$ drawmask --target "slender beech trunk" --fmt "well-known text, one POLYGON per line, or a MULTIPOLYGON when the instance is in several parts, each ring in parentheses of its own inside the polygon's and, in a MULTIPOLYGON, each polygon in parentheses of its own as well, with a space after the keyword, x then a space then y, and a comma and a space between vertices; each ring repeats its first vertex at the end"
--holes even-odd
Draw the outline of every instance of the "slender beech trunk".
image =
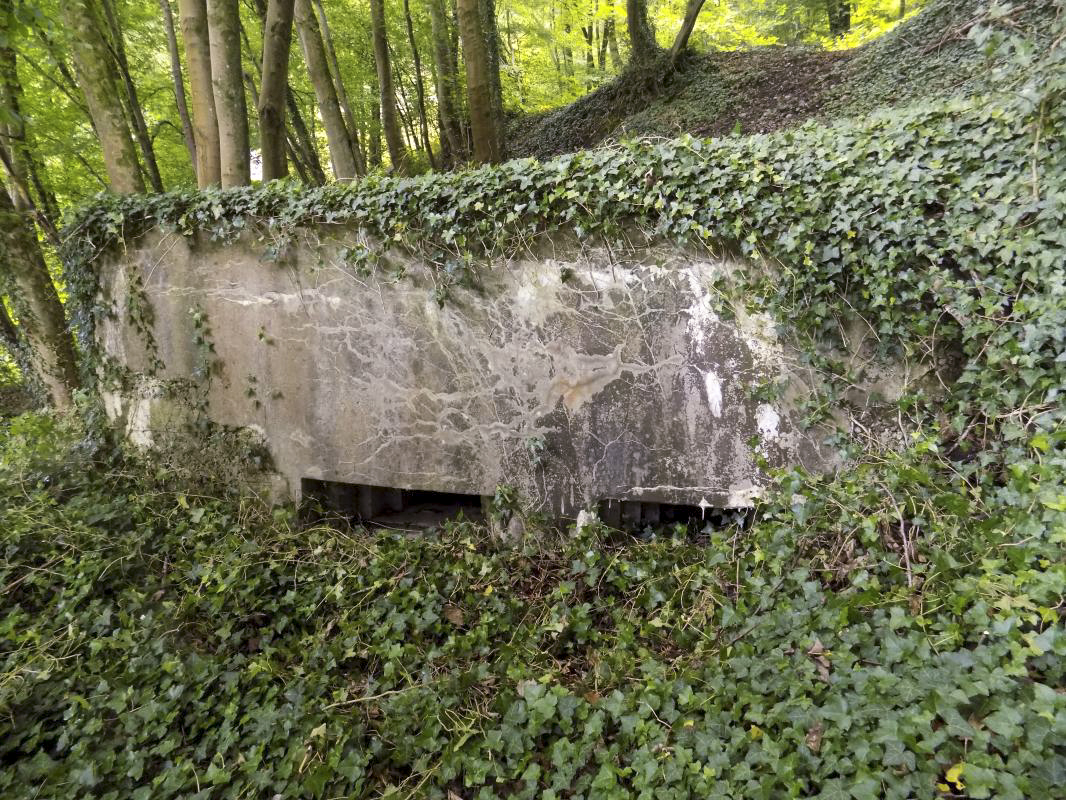
POLYGON ((0 106, 7 110, 8 120, 0 124, 4 140, 0 148, 0 158, 12 184, 11 191, 12 201, 17 211, 32 217, 53 245, 58 247, 62 240, 57 227, 59 216, 58 201, 53 193, 43 185, 33 153, 32 132, 26 125, 22 112, 22 86, 18 78, 18 68, 13 33, 15 27, 13 4, 8 0, 0 0, 0 95, 0 106))
POLYGON ((845 35, 851 29, 851 0, 825 0, 825 4, 826 12, 830 34, 833 38, 845 35))
POLYGON ((320 28, 309 0, 295 0, 295 18, 304 58, 315 94, 325 130, 335 179, 341 181, 349 181, 357 177, 356 164, 351 142, 339 103, 335 86, 331 77, 320 28))
POLYGON ((404 143, 405 148, 418 149, 418 142, 411 125, 407 111, 407 100, 403 82, 402 75, 397 72, 394 75, 394 84, 397 89, 397 116, 401 133, 404 143))
POLYGON ((479 0, 479 11, 481 19, 481 29, 483 34, 488 63, 491 105, 497 139, 497 148, 500 158, 503 158, 505 148, 504 135, 505 126, 501 77, 500 37, 498 31, 495 0, 479 0))
POLYGON ((436 91, 442 136, 446 140, 453 159, 458 162, 464 158, 465 149, 460 118, 459 101, 459 82, 451 49, 451 41, 448 21, 445 11, 444 0, 427 0, 430 17, 433 46, 433 59, 436 75, 436 91))
MULTIPOLYGON (((318 157, 317 149, 307 128, 290 84, 287 79, 284 90, 284 104, 289 118, 285 130, 285 146, 290 160, 297 170, 302 181, 307 184, 321 185, 325 183, 326 179, 318 157)), ((241 33, 254 66, 262 79, 263 76, 262 63, 262 53, 258 58, 254 54, 242 25, 241 33)), ((255 9, 265 31, 268 9, 268 0, 254 0, 255 9)), ((290 54, 291 52, 291 27, 290 29, 290 54)), ((260 102, 256 99, 257 109, 260 102)))
POLYGON ((164 189, 152 142, 144 116, 143 110, 129 66, 124 40, 124 35, 113 5, 112 0, 102 0, 101 4, 110 35, 112 55, 125 91, 133 131, 141 152, 149 183, 154 191, 161 193, 164 189))
POLYGON ((178 0, 179 14, 186 53, 193 123, 196 145, 196 170, 198 186, 202 188, 221 183, 220 141, 213 89, 206 0, 178 0))
POLYGON ((159 0, 160 7, 167 39, 169 59, 177 111, 181 122, 184 141, 191 163, 195 169, 197 160, 196 155, 196 142, 194 130, 188 108, 186 95, 182 73, 180 54, 178 46, 170 0, 159 0))
POLYGON ((669 60, 671 67, 675 65, 680 54, 686 47, 705 0, 688 0, 686 11, 681 27, 676 36, 669 52, 669 60))
POLYGON ((0 275, 12 288, 20 326, 31 351, 35 371, 49 393, 55 407, 64 411, 72 406, 72 394, 79 384, 76 359, 72 339, 67 329, 63 309, 48 270, 31 219, 16 209, 6 189, 0 186, 0 275))
POLYGON ((225 188, 250 184, 249 137, 247 111, 241 55, 239 9, 238 0, 206 0, 212 90, 218 129, 221 185, 225 188))
POLYGON ((573 50, 569 43, 572 30, 572 26, 568 23, 563 26, 564 35, 563 37, 564 45, 561 50, 562 54, 562 59, 565 69, 565 74, 569 77, 574 77, 575 72, 574 67, 574 63, 573 50))
POLYGON ((615 19, 607 20, 610 24, 609 29, 605 27, 605 34, 608 44, 608 51, 610 55, 613 68, 618 72, 624 67, 618 44, 617 29, 615 19))
POLYGON ((356 135, 353 140, 354 149, 357 160, 357 164, 363 168, 365 175, 369 170, 369 163, 368 154, 366 148, 366 127, 360 120, 353 118, 353 122, 356 135))
MULTIPOLYGON (((435 108, 435 120, 439 134, 438 139, 439 146, 438 155, 441 166, 446 168, 458 161, 449 144, 448 138, 445 134, 445 126, 440 111, 439 95, 435 108)), ((438 87, 440 84, 438 72, 436 68, 435 60, 431 58, 429 62, 430 78, 433 87, 438 87)))
POLYGON ((64 21, 70 30, 79 32, 71 42, 78 82, 85 97, 102 150, 111 189, 119 193, 142 193, 145 189, 132 137, 113 78, 107 46, 89 0, 72 0, 61 5, 64 21))
POLYGON ((303 159, 301 154, 298 149, 295 139, 290 132, 286 132, 286 150, 288 155, 288 159, 294 167, 302 183, 306 185, 312 185, 314 182, 303 159))
POLYGON ((405 174, 409 168, 408 157, 400 126, 386 30, 384 0, 370 0, 371 24, 378 84, 381 120, 392 168, 396 173, 405 174))
POLYGON ((585 41, 585 61, 586 77, 585 81, 586 89, 590 91, 593 87, 592 76, 595 70, 594 21, 590 20, 588 25, 582 27, 582 34, 585 41))
POLYGON ((371 167, 380 167, 382 163, 381 130, 381 115, 380 96, 375 96, 372 102, 372 111, 369 137, 370 141, 368 149, 369 153, 369 159, 371 167))
POLYGON ((344 83, 325 9, 320 0, 314 0, 314 5, 321 28, 322 39, 335 88, 351 144, 356 164, 356 171, 358 175, 365 175, 367 170, 360 139, 359 127, 354 116, 347 91, 344 83))
POLYGON ((286 104, 291 121, 293 137, 299 145, 299 149, 315 184, 320 186, 326 182, 326 177, 315 142, 307 126, 302 113, 290 84, 286 92, 286 104))
POLYGON ((481 18, 479 0, 458 0, 459 26, 466 66, 468 103, 473 139, 474 159, 480 163, 497 163, 500 159, 500 139, 494 114, 490 70, 490 60, 481 18))
POLYGON ((416 114, 409 99, 405 86, 403 69, 393 50, 391 43, 389 43, 390 60, 394 68, 394 85, 398 90, 397 103, 397 109, 401 125, 401 130, 406 136, 407 145, 410 149, 417 150, 422 149, 416 132, 414 118, 416 114))
POLYGON ((613 19, 606 19, 603 23, 598 46, 597 57, 597 66, 600 73, 605 72, 606 66, 608 42, 608 33, 613 23, 613 19))
POLYGON ((288 173, 286 155, 285 95, 288 82, 288 68, 294 9, 294 0, 269 0, 264 24, 261 87, 258 103, 258 113, 263 175, 264 181, 285 177, 288 173))
POLYGON ((424 147, 431 167, 437 167, 430 141, 428 121, 425 102, 425 91, 420 56, 416 41, 411 13, 409 0, 403 0, 403 5, 407 32, 413 60, 414 80, 421 135, 424 147))
POLYGON ((647 17, 647 0, 627 0, 626 5, 627 26, 630 44, 630 61, 635 62, 646 62, 655 56, 659 50, 647 17))

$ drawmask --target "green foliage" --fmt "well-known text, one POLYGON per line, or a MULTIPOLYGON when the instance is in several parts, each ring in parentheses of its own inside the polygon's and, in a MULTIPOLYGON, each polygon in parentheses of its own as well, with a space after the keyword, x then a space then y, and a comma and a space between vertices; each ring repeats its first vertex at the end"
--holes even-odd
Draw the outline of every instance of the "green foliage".
POLYGON ((0 493, 0 576, 6 600, 0 616, 0 796, 65 797, 587 797, 933 797, 951 776, 968 797, 1050 797, 1066 777, 1066 637, 1059 619, 1066 569, 1062 510, 996 506, 970 492, 953 492, 936 456, 919 446, 883 468, 866 468, 831 484, 788 475, 754 529, 716 533, 705 547, 672 538, 620 545, 596 530, 572 539, 541 532, 520 548, 499 550, 484 532, 464 522, 432 538, 294 527, 287 514, 165 491, 116 473, 57 479, 58 440, 25 430, 51 424, 29 417, 7 436, 0 493), (910 531, 910 574, 902 569, 891 496, 932 525, 910 531), (41 454, 24 452, 28 442, 44 442, 41 454))
POLYGON ((978 31, 1008 30, 1024 34, 1027 50, 1048 48, 1061 24, 1059 3, 1047 0, 1025 3, 989 2, 985 0, 942 0, 930 4, 925 11, 909 19, 892 34, 875 40, 851 54, 834 84, 828 88, 823 99, 825 111, 831 114, 864 114, 889 104, 901 105, 940 95, 985 93, 998 82, 1002 85, 1002 71, 1014 72, 1024 82, 1032 53, 1019 57, 1017 51, 986 50, 971 32, 978 31))
POLYGON ((7 388, 13 386, 17 386, 21 381, 21 375, 16 360, 6 347, 0 344, 0 388, 7 388))

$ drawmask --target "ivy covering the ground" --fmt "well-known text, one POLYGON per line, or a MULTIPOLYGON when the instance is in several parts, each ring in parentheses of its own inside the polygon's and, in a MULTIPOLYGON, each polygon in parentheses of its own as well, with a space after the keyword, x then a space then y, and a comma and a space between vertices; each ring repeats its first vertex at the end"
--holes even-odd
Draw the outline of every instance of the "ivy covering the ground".
POLYGON ((419 251, 439 264, 443 302, 450 280, 476 281, 478 270, 536 235, 561 230, 610 239, 637 234, 735 248, 774 267, 755 298, 815 345, 836 340, 839 319, 861 313, 887 348, 917 361, 948 349, 963 359, 959 377, 938 402, 905 398, 916 433, 900 453, 869 452, 838 476, 781 475, 751 528, 718 531, 700 545, 665 531, 651 541, 619 541, 595 527, 578 535, 534 532, 519 546, 501 547, 471 524, 421 538, 298 525, 288 512, 189 492, 120 463, 94 464, 49 417, 20 417, 0 434, 0 797, 76 797, 781 798, 1053 797, 1066 785, 1066 242, 1066 58, 1061 35, 1041 52, 989 30, 974 31, 983 45, 1028 62, 1029 81, 977 102, 916 109, 849 124, 740 139, 633 145, 458 174, 304 191, 290 187, 114 199, 88 210, 68 228, 69 279, 86 342, 96 313, 94 268, 115 244, 160 226, 223 240, 248 230, 268 248, 311 229, 345 225, 368 231, 367 268, 382 241, 419 251))

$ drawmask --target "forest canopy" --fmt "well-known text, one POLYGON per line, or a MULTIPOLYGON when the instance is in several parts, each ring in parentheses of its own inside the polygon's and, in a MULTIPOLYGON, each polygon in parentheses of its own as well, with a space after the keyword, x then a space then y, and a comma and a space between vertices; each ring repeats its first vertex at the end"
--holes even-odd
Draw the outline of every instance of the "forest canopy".
MULTIPOLYGON (((187 3, 110 0, 88 4, 92 13, 73 18, 56 3, 12 3, 6 36, 14 55, 21 96, 18 109, 6 106, 30 125, 42 182, 65 205, 107 187, 108 179, 71 51, 87 24, 97 28, 131 134, 147 187, 172 189, 193 184, 195 177, 187 146, 184 117, 196 118, 194 77, 200 61, 195 50, 210 43, 189 38, 187 3), (183 81, 176 94, 175 66, 183 81), (140 142, 142 127, 150 148, 140 142)), ((319 0, 294 6, 283 102, 294 173, 310 183, 334 177, 329 157, 329 114, 338 103, 362 172, 392 164, 382 128, 381 85, 374 40, 379 31, 385 41, 401 143, 423 164, 461 163, 470 157, 467 129, 459 142, 449 142, 441 112, 459 115, 458 124, 466 129, 468 75, 456 4, 441 0, 375 1, 319 0), (310 72, 326 70, 319 84, 310 72), (380 5, 382 26, 372 24, 380 5)), ((492 52, 504 113, 539 112, 564 105, 621 74, 632 57, 624 4, 592 0, 584 4, 522 0, 499 3, 495 9, 497 47, 492 52)), ((775 44, 805 44, 832 47, 852 46, 889 28, 923 5, 915 0, 863 0, 855 4, 846 30, 831 36, 827 0, 736 0, 704 4, 689 42, 697 50, 734 49, 775 44)), ((239 48, 232 48, 247 110, 250 148, 257 159, 263 144, 256 113, 264 72, 265 21, 270 10, 265 0, 231 3, 239 48)), ((668 49, 682 24, 684 2, 650 2, 647 18, 659 46, 668 49)))

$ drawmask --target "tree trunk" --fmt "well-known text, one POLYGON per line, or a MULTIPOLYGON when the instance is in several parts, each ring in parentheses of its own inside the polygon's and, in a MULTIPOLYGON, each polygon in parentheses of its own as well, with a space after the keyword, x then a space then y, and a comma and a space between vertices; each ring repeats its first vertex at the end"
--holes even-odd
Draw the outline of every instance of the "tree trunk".
POLYGON ((300 151, 315 183, 320 186, 326 182, 326 178, 315 143, 308 129, 290 84, 286 91, 286 103, 291 120, 294 137, 300 147, 300 151))
POLYGON ((413 111, 405 88, 402 70, 390 43, 390 60, 394 67, 394 85, 397 90, 397 109, 401 130, 405 135, 407 147, 414 150, 420 150, 419 139, 412 121, 413 111))
POLYGON ((609 19, 609 28, 605 27, 605 31, 604 35, 607 40, 608 46, 608 51, 610 55, 612 65, 615 70, 621 70, 623 65, 618 44, 617 30, 617 26, 614 19, 609 19))
POLYGON ((221 185, 225 188, 250 184, 249 139, 247 112, 241 57, 239 7, 237 0, 206 0, 212 90, 218 129, 221 185))
POLYGON ((314 0, 315 9, 320 23, 323 42, 330 70, 349 137, 355 161, 357 175, 365 175, 367 171, 367 164, 361 141, 360 127, 353 112, 349 97, 342 75, 339 62, 334 45, 332 34, 323 4, 320 0, 314 0))
POLYGON ((433 58, 436 75, 436 90, 442 135, 446 140, 453 159, 458 162, 464 157, 465 149, 461 127, 458 103, 459 93, 459 80, 454 68, 455 62, 451 52, 450 33, 443 0, 428 0, 433 46, 433 58))
POLYGON ((410 9, 409 0, 403 0, 403 4, 408 37, 412 53, 416 95, 422 141, 431 167, 437 167, 431 145, 429 134, 429 129, 425 101, 425 93, 420 56, 417 46, 410 9))
POLYGON ((572 26, 568 23, 563 26, 563 40, 565 44, 562 48, 562 59, 565 69, 565 73, 567 77, 574 77, 574 65, 573 50, 569 43, 572 30, 572 26))
POLYGON ((325 130, 330 153, 333 173, 336 180, 343 181, 353 180, 357 174, 355 159, 349 135, 340 107, 335 86, 331 77, 320 29, 309 0, 295 0, 295 17, 304 58, 315 94, 325 130))
POLYGON ((479 0, 458 0, 459 26, 466 66, 468 103, 473 139, 473 154, 477 163, 495 163, 500 160, 499 135, 496 129, 496 120, 493 113, 493 105, 489 58, 485 34, 482 28, 479 0))
POLYGON ((159 0, 167 40, 172 82, 173 82, 176 106, 181 123, 185 145, 194 171, 196 167, 196 143, 194 130, 188 108, 180 57, 175 30, 173 16, 169 0, 159 0))
POLYGON ((588 25, 582 27, 582 34, 585 41, 585 82, 586 90, 590 92, 593 87, 592 76, 595 70, 594 41, 594 21, 590 20, 588 25))
POLYGON ((212 82, 212 74, 206 4, 206 0, 178 0, 179 13, 186 54, 192 110, 192 119, 196 145, 196 170, 198 187, 202 188, 219 184, 221 180, 220 141, 212 82))
POLYGON ((284 177, 288 174, 286 154, 285 94, 288 83, 288 68, 294 9, 294 0, 269 0, 264 24, 261 86, 257 109, 259 122, 263 182, 284 177))
POLYGON ((318 19, 321 26, 322 38, 342 113, 349 136, 355 160, 357 175, 365 175, 367 171, 365 158, 363 154, 360 140, 359 127, 354 117, 349 98, 342 76, 339 63, 333 43, 332 34, 321 0, 314 0, 318 19))
MULTIPOLYGON (((285 146, 291 162, 296 168, 302 181, 309 185, 324 185, 326 178, 319 160, 316 146, 307 128, 290 83, 286 80, 283 94, 285 108, 288 113, 289 120, 285 128, 285 146)), ((254 0, 254 7, 265 31, 268 8, 268 0, 254 0)), ((262 79, 262 52, 258 58, 253 57, 253 62, 262 79)), ((242 35, 249 53, 253 52, 242 25, 242 35)), ((290 29, 290 54, 291 52, 291 27, 290 29)), ((257 109, 260 102, 256 99, 257 109)))
POLYGON ((130 70, 125 48, 123 33, 111 0, 103 0, 102 5, 107 26, 110 32, 111 42, 111 51, 125 90, 134 134, 142 154, 144 165, 152 190, 163 193, 164 189, 152 142, 134 82, 130 70))
POLYGON ((372 35, 379 89, 381 120, 390 157, 392 169, 399 174, 404 174, 409 170, 408 156, 403 141, 399 120, 386 31, 384 0, 370 0, 372 35))
POLYGON ((647 18, 647 0, 626 0, 626 15, 628 32, 630 44, 630 60, 637 63, 645 62, 653 58, 659 52, 655 37, 647 18))
POLYGON ((688 0, 685 16, 669 52, 669 57, 671 68, 675 65, 680 54, 687 46, 690 37, 705 0, 688 0))
POLYGON ((371 167, 380 167, 382 163, 381 132, 381 116, 380 97, 376 96, 372 102, 372 113, 370 129, 369 158, 371 167))
POLYGON ((71 42, 78 82, 85 96, 93 123, 102 149, 111 189, 119 193, 143 193, 145 189, 133 141, 113 79, 106 45, 89 0, 72 0, 61 5, 64 21, 69 30, 78 32, 71 42))
POLYGON ((499 38, 495 5, 495 0, 479 0, 479 10, 481 21, 481 26, 488 62, 491 108, 497 140, 496 145, 499 160, 503 158, 504 150, 504 122, 502 88, 500 72, 500 57, 499 38))
POLYGON ((54 246, 59 246, 61 239, 57 226, 59 215, 58 203, 54 194, 43 185, 33 156, 32 133, 27 127, 22 112, 22 87, 18 77, 17 55, 14 46, 14 32, 16 28, 13 3, 0 1, 0 97, 0 107, 7 109, 8 121, 0 124, 6 148, 0 143, 0 157, 12 183, 12 200, 17 211, 33 217, 54 246), (37 201, 32 197, 35 190, 37 194, 37 201))
POLYGON ((29 218, 17 211, 5 189, 0 185, 0 277, 6 278, 12 288, 20 326, 30 350, 35 371, 47 390, 55 407, 63 411, 72 407, 72 394, 79 384, 76 358, 71 337, 67 329, 63 309, 41 252, 36 233, 29 218))
POLYGON ((828 21, 830 35, 835 38, 844 35, 850 30, 851 24, 851 0, 825 0, 825 4, 828 21))
POLYGON ((606 69, 609 30, 610 31, 613 24, 613 19, 608 19, 603 22, 598 48, 597 57, 597 65, 598 69, 602 74, 606 69))
POLYGON ((307 167, 303 160, 294 137, 291 132, 286 131, 286 148, 288 155, 288 159, 292 164, 296 171, 302 183, 309 186, 315 184, 307 167))

